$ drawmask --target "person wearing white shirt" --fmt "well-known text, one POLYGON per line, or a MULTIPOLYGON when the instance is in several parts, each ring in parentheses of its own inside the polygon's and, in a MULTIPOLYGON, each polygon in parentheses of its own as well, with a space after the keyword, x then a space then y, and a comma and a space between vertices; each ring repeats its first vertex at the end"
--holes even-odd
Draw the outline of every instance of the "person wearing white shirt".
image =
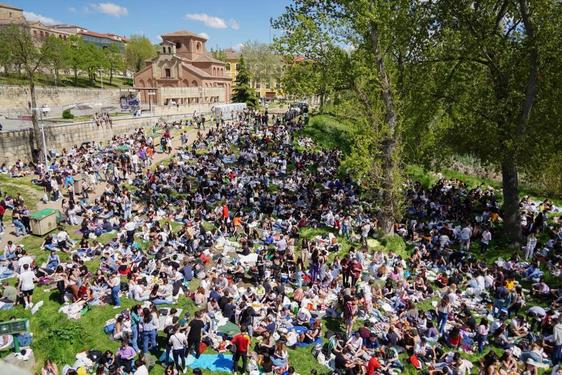
POLYGON ((22 271, 24 266, 27 265, 28 265, 30 269, 32 265, 34 260, 33 259, 31 256, 27 255, 25 251, 24 251, 22 256, 17 260, 18 269, 20 272, 22 271))
POLYGON ((470 249, 470 240, 472 233, 472 228, 468 225, 462 229, 460 233, 461 245, 461 251, 464 250, 469 251, 470 249))
POLYGON ((25 303, 25 308, 27 309, 33 307, 32 297, 34 288, 35 287, 34 282, 37 281, 35 274, 31 269, 29 264, 23 264, 23 271, 20 273, 18 286, 23 296, 25 303))
POLYGON ((527 244, 525 248, 525 260, 530 260, 533 258, 535 249, 537 244, 537 240, 534 233, 530 233, 527 240, 527 244))
POLYGON ((490 232, 488 228, 486 228, 483 232, 481 238, 481 252, 484 253, 487 251, 489 244, 492 238, 491 232, 490 232))
POLYGON ((148 375, 149 373, 147 368, 143 361, 141 359, 137 359, 135 362, 135 367, 136 369, 133 375, 148 375))
POLYGON ((173 357, 176 368, 181 372, 185 368, 186 362, 185 354, 188 343, 187 340, 187 336, 178 328, 172 335, 169 340, 169 343, 172 349, 173 357))

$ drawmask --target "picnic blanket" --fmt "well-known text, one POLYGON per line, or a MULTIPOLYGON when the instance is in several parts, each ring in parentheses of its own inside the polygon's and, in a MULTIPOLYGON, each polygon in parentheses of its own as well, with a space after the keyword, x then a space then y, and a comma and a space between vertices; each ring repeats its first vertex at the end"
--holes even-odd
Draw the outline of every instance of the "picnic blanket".
POLYGON ((323 341, 321 337, 318 337, 314 342, 308 343, 303 342, 299 342, 295 344, 295 347, 305 347, 311 345, 320 345, 324 342, 323 341))
POLYGON ((233 364, 232 355, 216 354, 202 354, 197 360, 193 355, 189 355, 187 359, 187 366, 193 369, 196 368, 209 370, 215 372, 226 372, 228 373, 232 371, 233 364))
POLYGON ((224 334, 228 336, 233 336, 238 333, 240 333, 240 330, 237 325, 231 322, 227 322, 227 323, 217 328, 217 332, 220 333, 224 334))

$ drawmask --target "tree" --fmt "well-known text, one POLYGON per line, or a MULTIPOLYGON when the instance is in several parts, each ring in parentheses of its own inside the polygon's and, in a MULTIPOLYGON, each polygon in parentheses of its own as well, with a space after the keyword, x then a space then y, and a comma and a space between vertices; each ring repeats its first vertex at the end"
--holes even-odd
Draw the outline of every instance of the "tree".
POLYGON ((152 44, 149 39, 143 36, 136 35, 132 35, 126 47, 125 54, 125 60, 128 68, 132 69, 135 73, 136 72, 140 71, 144 66, 145 61, 150 59, 156 56, 156 49, 152 44))
POLYGON ((384 233, 392 233, 394 224, 400 217, 401 184, 400 180, 402 115, 401 109, 399 75, 401 63, 399 49, 405 49, 417 25, 410 20, 418 13, 418 1, 404 0, 393 1, 353 0, 295 0, 281 17, 273 23, 275 27, 281 27, 285 32, 283 44, 293 54, 310 55, 312 61, 318 61, 325 70, 325 78, 331 77, 328 68, 336 66, 343 79, 337 80, 345 83, 362 112, 358 122, 366 126, 365 133, 369 133, 370 144, 357 143, 354 148, 368 157, 359 177, 370 182, 371 190, 380 203, 379 221, 384 233), (350 53, 330 64, 329 57, 338 45, 346 46, 350 53))
POLYGON ((96 80, 96 76, 99 71, 107 66, 106 56, 102 49, 91 43, 85 43, 84 48, 82 52, 83 54, 82 69, 86 71, 91 84, 94 84, 96 80))
POLYGON ((521 171, 534 170, 550 157, 554 158, 562 147, 560 139, 562 132, 559 105, 562 98, 561 90, 562 76, 559 68, 562 55, 559 44, 562 39, 562 14, 559 3, 547 0, 530 1, 526 0, 485 0, 476 2, 467 0, 444 0, 431 5, 434 16, 433 37, 434 46, 427 58, 427 63, 434 66, 432 81, 442 83, 438 86, 439 98, 451 119, 443 137, 456 152, 474 155, 483 161, 498 166, 502 175, 504 229, 509 238, 515 243, 521 240, 519 212, 519 176, 521 171), (450 79, 444 80, 441 73, 446 70, 450 79))
POLYGON ((232 98, 232 102, 245 103, 250 107, 255 107, 257 104, 257 97, 255 92, 250 83, 251 80, 249 71, 248 71, 243 54, 240 58, 239 66, 234 88, 232 98))
POLYGON ((281 79, 283 68, 283 62, 281 56, 275 53, 271 45, 257 42, 258 41, 246 41, 241 49, 241 54, 244 56, 248 70, 252 81, 256 83, 265 84, 269 84, 275 81, 279 82, 281 79))
POLYGON ((4 69, 4 74, 8 75, 11 66, 14 62, 12 43, 4 38, 0 39, 0 40, 0 64, 4 69))
POLYGON ((67 66, 73 70, 74 81, 74 85, 77 86, 78 84, 78 71, 84 67, 85 63, 85 56, 86 42, 83 41, 83 39, 76 35, 71 35, 67 40, 66 47, 64 50, 64 59, 67 66))
POLYGON ((107 66, 106 66, 109 71, 110 78, 109 83, 112 84, 113 74, 117 71, 122 71, 125 67, 125 63, 123 57, 119 48, 115 45, 110 45, 109 47, 103 50, 105 55, 105 61, 107 66))
MULTIPOLYGON (((46 62, 49 55, 47 48, 49 47, 44 44, 42 48, 38 47, 33 41, 29 32, 26 28, 16 25, 9 25, 0 29, 0 45, 6 43, 10 45, 14 63, 20 65, 24 73, 28 83, 30 91, 31 107, 33 130, 33 139, 34 145, 37 150, 41 149, 41 133, 38 122, 37 115, 37 103, 35 87, 35 81, 37 72, 42 68, 46 66, 46 62)), ((47 150, 43 147, 43 153, 46 154, 47 150)))
POLYGON ((320 85, 320 75, 315 63, 313 61, 303 60, 305 61, 287 62, 282 78, 284 92, 296 98, 307 98, 318 94, 318 88, 320 85))
MULTIPOLYGON (((293 74, 307 73, 306 68, 314 69, 314 75, 309 74, 302 79, 312 79, 309 83, 314 85, 315 94, 320 97, 320 106, 319 111, 323 112, 326 99, 333 89, 333 77, 329 72, 332 62, 332 55, 339 50, 336 46, 337 40, 329 31, 322 29, 330 24, 327 15, 310 14, 303 12, 299 12, 297 8, 286 13, 272 23, 275 28, 284 30, 286 32, 275 39, 274 48, 293 61, 290 62, 291 69, 286 78, 299 79, 293 74), (303 59, 307 62, 300 66, 293 64, 294 59, 303 59)), ((293 84, 292 88, 297 88, 293 84)))
POLYGON ((65 51, 67 47, 65 41, 51 34, 44 43, 44 50, 46 53, 46 62, 50 67, 52 69, 55 82, 55 86, 59 80, 59 71, 67 66, 65 56, 65 51))
POLYGON ((226 62, 226 60, 227 60, 225 51, 222 49, 211 49, 211 53, 214 58, 221 61, 226 62))

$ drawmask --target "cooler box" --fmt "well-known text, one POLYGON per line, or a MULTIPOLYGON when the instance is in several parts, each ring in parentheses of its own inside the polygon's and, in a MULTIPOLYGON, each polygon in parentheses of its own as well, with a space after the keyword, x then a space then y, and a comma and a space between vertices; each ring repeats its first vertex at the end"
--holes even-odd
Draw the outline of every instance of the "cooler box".
POLYGON ((37 211, 31 214, 30 219, 31 232, 35 235, 42 236, 48 233, 57 228, 57 223, 59 214, 57 209, 51 209, 47 208, 39 211, 37 211))

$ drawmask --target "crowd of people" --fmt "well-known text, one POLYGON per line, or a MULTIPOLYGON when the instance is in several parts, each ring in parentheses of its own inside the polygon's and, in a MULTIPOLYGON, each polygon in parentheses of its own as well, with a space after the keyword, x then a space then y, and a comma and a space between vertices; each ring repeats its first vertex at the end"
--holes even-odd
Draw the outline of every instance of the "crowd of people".
MULTIPOLYGON (((9 242, 3 256, 4 267, 18 277, 18 286, 5 284, 3 300, 33 308, 33 288, 39 283, 50 286, 61 305, 60 312, 78 320, 83 312, 108 303, 116 309, 115 318, 98 328, 122 344, 116 353, 93 347, 83 360, 65 368, 69 375, 83 367, 98 374, 117 373, 147 374, 151 355, 156 356, 169 375, 185 373, 191 362, 208 353, 232 354, 232 371, 253 374, 296 374, 292 350, 306 350, 320 364, 309 373, 370 374, 397 374, 410 366, 430 374, 536 375, 542 367, 559 375, 562 352, 562 289, 558 288, 562 263, 562 232, 557 217, 548 214, 559 209, 549 201, 535 202, 526 197, 521 200, 522 230, 527 240, 524 247, 503 257, 497 256, 502 214, 495 190, 484 186, 470 188, 460 181, 442 178, 431 187, 412 182, 405 187, 406 205, 405 217, 394 229, 408 247, 402 253, 389 251, 380 245, 376 205, 363 199, 360 190, 349 177, 337 177, 342 152, 309 147, 313 140, 297 137, 304 124, 300 117, 269 116, 246 110, 234 121, 218 122, 189 143, 183 132, 180 147, 173 152, 170 146, 174 126, 164 126, 162 139, 167 146, 156 151, 155 138, 141 130, 125 137, 115 137, 108 147, 93 143, 66 150, 45 170, 38 167, 36 183, 45 187, 47 201, 62 199, 63 222, 78 227, 78 239, 61 228, 55 235, 48 235, 41 246, 49 255, 45 264, 37 264, 22 247, 9 242), (152 163, 154 152, 170 152, 166 163, 152 163), (122 297, 136 301, 128 310, 121 306, 122 297), (91 191, 103 181, 105 188, 98 196, 91 191), (94 270, 86 263, 99 258, 99 266, 94 270), (71 255, 62 262, 59 251, 71 255)), ((8 197, 0 204, 22 223, 21 235, 27 234, 25 203, 20 197, 8 197)), ((56 374, 50 361, 45 373, 56 374)))
POLYGON ((108 126, 112 127, 113 125, 112 119, 109 114, 110 113, 104 112, 95 112, 93 115, 93 119, 95 123, 98 127, 101 126, 108 126))

